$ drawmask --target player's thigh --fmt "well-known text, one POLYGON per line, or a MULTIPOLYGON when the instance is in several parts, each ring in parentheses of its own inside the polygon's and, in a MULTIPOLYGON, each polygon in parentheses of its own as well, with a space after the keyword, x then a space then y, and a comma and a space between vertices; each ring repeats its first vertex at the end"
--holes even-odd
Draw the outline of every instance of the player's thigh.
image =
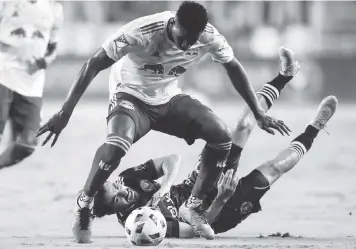
POLYGON ((1 84, 1 81, 0 84, 0 135, 3 133, 5 126, 9 118, 9 113, 12 101, 13 93, 11 90, 1 84))
POLYGON ((211 109, 204 105, 199 101, 187 95, 179 95, 170 100, 168 111, 157 123, 156 130, 188 140, 192 140, 200 138, 208 142, 219 142, 223 139, 228 140, 232 138, 228 128, 220 118, 213 113, 211 109))
POLYGON ((260 200, 269 189, 269 184, 266 178, 257 170, 253 170, 252 172, 245 177, 241 178, 232 197, 228 201, 225 205, 212 225, 213 228, 216 233, 220 233, 225 232, 235 227, 244 220, 251 214, 259 212, 261 209, 260 200))
POLYGON ((114 133, 120 137, 125 138, 129 140, 133 143, 137 141, 142 137, 149 131, 151 126, 150 121, 145 111, 145 104, 136 98, 128 94, 122 93, 116 93, 111 99, 109 105, 109 110, 107 119, 108 125, 107 129, 107 133, 110 134, 114 133))
POLYGON ((16 142, 28 146, 37 146, 37 139, 35 135, 40 126, 41 118, 42 98, 38 97, 34 97, 24 96, 14 92, 13 97, 13 101, 10 110, 10 117, 12 121, 16 142))

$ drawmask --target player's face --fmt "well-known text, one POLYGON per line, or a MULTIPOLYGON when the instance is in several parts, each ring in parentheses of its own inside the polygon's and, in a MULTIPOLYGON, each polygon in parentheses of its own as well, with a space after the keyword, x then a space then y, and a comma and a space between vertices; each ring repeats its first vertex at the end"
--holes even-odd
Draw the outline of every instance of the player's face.
POLYGON ((197 33, 193 32, 188 32, 187 30, 180 26, 179 22, 177 21, 176 20, 172 28, 172 37, 174 41, 174 42, 178 48, 184 51, 188 49, 197 42, 202 32, 197 33))
POLYGON ((120 212, 124 211, 130 207, 135 203, 137 202, 139 198, 139 194, 135 191, 132 189, 120 184, 110 183, 111 182, 106 182, 104 186, 105 191, 104 194, 104 200, 105 204, 113 208, 116 212, 120 212))

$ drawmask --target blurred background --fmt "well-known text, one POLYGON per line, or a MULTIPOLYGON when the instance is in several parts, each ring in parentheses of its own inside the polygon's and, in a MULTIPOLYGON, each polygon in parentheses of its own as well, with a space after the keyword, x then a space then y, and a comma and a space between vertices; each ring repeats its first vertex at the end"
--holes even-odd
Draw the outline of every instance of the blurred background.
MULTIPOLYGON (((293 237, 290 248, 311 248, 317 241, 313 239, 307 242, 312 246, 298 245, 294 238, 299 236, 310 237, 316 236, 341 238, 342 242, 347 237, 356 238, 356 190, 355 186, 356 164, 356 101, 356 2, 309 2, 283 1, 273 2, 203 2, 210 15, 210 21, 226 38, 233 48, 236 56, 242 63, 256 89, 279 73, 278 47, 284 45, 292 49, 301 65, 301 72, 288 84, 270 113, 274 117, 283 119, 293 131, 291 136, 270 135, 260 129, 256 128, 244 150, 239 169, 242 177, 264 162, 271 159, 305 128, 322 98, 331 93, 339 98, 338 111, 327 127, 328 133, 321 131, 311 151, 297 166, 273 185, 273 189, 262 200, 263 211, 250 217, 235 229, 223 235, 233 237, 244 235, 253 235, 289 232, 293 237)), ((69 124, 60 137, 55 147, 39 147, 35 154, 17 166, 0 171, 0 217, 4 217, 0 222, 0 248, 50 248, 67 248, 74 244, 70 230, 76 193, 83 187, 96 150, 105 141, 108 98, 108 77, 110 70, 106 70, 98 75, 83 97, 86 101, 81 100, 69 124), (2 247, 5 239, 16 246, 2 247)), ((71 85, 85 61, 99 48, 107 36, 129 21, 141 16, 167 10, 176 10, 181 2, 133 1, 62 1, 64 9, 64 24, 59 45, 59 58, 49 67, 45 89, 45 102, 43 110, 43 123, 60 108, 71 85)), ((231 127, 236 124, 237 113, 242 111, 242 103, 232 103, 241 99, 231 85, 222 67, 214 63, 208 56, 180 78, 184 90, 203 100, 231 127)), ((184 140, 156 132, 150 132, 130 149, 117 170, 111 175, 110 180, 115 181, 119 171, 142 163, 151 158, 178 153, 184 161, 176 181, 179 182, 190 173, 197 160, 198 156, 205 144, 201 139, 188 147, 184 140)), ((107 217, 95 222, 93 229, 96 237, 92 248, 112 248, 124 248, 128 245, 116 235, 124 236, 124 231, 113 217, 107 217)), ((258 248, 267 247, 267 241, 263 240, 258 248)), ((210 240, 205 247, 212 247, 210 240)), ((168 248, 175 247, 168 241, 168 248)), ((282 248, 279 244, 270 248, 282 248)), ((320 245, 316 248, 327 248, 320 245)))
MULTIPOLYGON (((340 99, 350 101, 356 99, 356 2, 329 2, 287 1, 283 2, 245 1, 217 2, 204 1, 210 15, 210 21, 226 38, 233 48, 236 56, 244 65, 255 88, 274 77, 279 69, 278 57, 277 53, 279 46, 285 45, 293 50, 301 64, 301 72, 288 87, 281 99, 286 99, 291 103, 304 103, 332 93, 340 99)), ((107 36, 124 24, 143 15, 147 15, 166 10, 177 10, 180 1, 62 1, 64 9, 64 25, 59 46, 59 57, 48 72, 45 96, 50 97, 64 97, 82 65, 89 56, 100 46, 107 36)), ((184 90, 208 101, 214 101, 221 98, 228 99, 233 99, 237 96, 224 72, 223 68, 211 62, 208 56, 180 79, 184 90)), ((100 74, 91 86, 85 97, 108 98, 108 80, 109 69, 100 74)))

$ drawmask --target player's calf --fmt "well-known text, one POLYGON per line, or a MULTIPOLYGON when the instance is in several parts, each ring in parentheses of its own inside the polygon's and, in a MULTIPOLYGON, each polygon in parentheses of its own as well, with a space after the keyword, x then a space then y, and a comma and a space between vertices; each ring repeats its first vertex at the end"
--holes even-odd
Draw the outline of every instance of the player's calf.
POLYGON ((276 158, 258 167, 258 169, 268 180, 271 185, 280 177, 285 173, 292 169, 299 161, 310 149, 314 141, 320 130, 324 128, 326 124, 335 112, 338 102, 335 96, 329 96, 322 101, 317 110, 316 115, 312 119, 307 127, 306 127, 305 131, 295 138, 291 143, 288 148, 279 153, 276 158))
POLYGON ((34 132, 24 132, 17 135, 16 140, 9 144, 0 155, 0 169, 3 168, 12 166, 22 161, 26 158, 33 154, 38 143, 38 139, 34 136, 34 132))

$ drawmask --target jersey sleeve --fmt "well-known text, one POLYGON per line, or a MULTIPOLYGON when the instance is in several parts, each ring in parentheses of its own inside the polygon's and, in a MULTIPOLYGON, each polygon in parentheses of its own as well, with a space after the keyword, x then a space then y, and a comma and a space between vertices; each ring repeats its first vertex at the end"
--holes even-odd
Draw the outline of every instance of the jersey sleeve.
POLYGON ((127 169, 122 172, 119 176, 125 178, 129 178, 137 180, 142 180, 140 179, 149 180, 155 180, 159 178, 153 160, 149 160, 143 164, 133 167, 127 169))
POLYGON ((140 51, 144 49, 144 44, 143 40, 142 35, 138 26, 133 23, 128 23, 120 28, 103 43, 102 47, 106 52, 109 57, 115 61, 119 60, 126 55, 130 53, 140 51))
POLYGON ((56 3, 53 3, 53 9, 54 21, 50 35, 49 43, 57 43, 59 40, 59 32, 63 24, 64 17, 62 4, 58 2, 54 2, 56 3))
POLYGON ((231 61, 234 57, 234 53, 233 50, 226 40, 224 36, 220 34, 219 33, 215 28, 211 26, 211 35, 212 43, 209 52, 214 62, 215 61, 221 63, 227 63, 231 61))

